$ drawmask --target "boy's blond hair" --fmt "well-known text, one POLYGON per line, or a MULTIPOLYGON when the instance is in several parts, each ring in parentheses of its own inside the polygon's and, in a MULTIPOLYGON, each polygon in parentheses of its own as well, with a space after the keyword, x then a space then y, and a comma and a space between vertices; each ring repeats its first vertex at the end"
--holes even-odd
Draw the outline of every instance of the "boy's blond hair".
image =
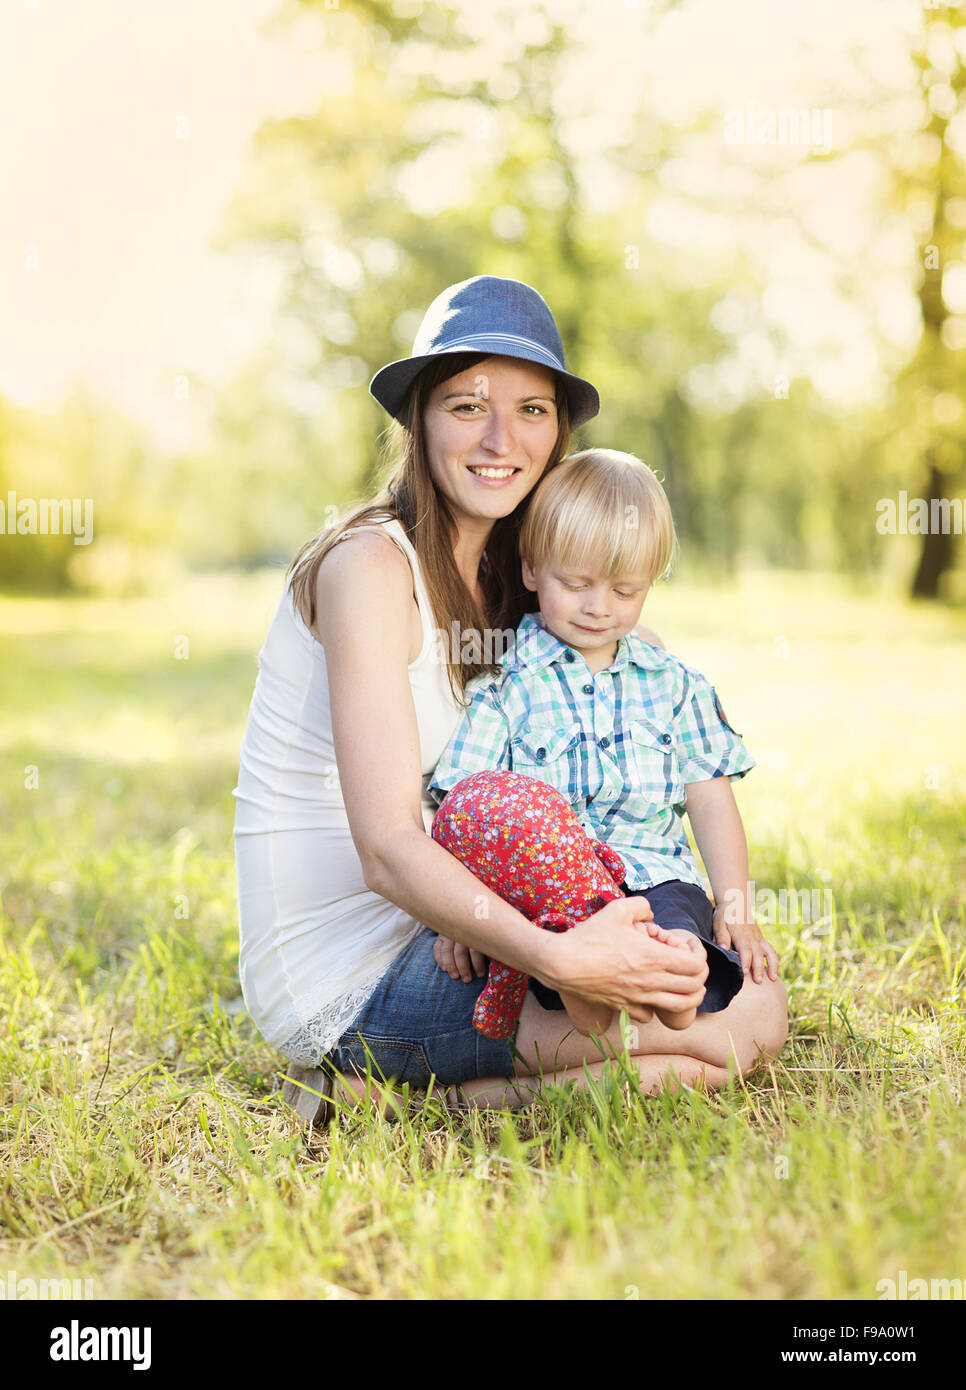
POLYGON ((533 494, 520 533, 520 556, 535 568, 551 562, 582 572, 600 570, 605 577, 643 573, 650 584, 667 573, 674 557, 677 542, 671 510, 661 484, 649 466, 631 454, 609 449, 590 449, 567 456, 541 480, 533 494))

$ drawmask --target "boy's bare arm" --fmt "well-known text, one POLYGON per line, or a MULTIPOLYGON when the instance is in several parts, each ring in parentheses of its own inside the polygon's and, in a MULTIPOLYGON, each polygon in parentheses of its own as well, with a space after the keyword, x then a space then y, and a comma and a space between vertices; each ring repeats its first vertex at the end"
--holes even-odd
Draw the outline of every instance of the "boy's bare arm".
POLYGON ((729 778, 721 777, 687 784, 686 805, 698 849, 710 879, 715 904, 714 927, 716 944, 738 951, 743 969, 758 983, 762 982, 766 970, 771 979, 777 979, 778 957, 774 947, 764 939, 754 919, 753 903, 748 902, 749 880, 747 842, 729 778))

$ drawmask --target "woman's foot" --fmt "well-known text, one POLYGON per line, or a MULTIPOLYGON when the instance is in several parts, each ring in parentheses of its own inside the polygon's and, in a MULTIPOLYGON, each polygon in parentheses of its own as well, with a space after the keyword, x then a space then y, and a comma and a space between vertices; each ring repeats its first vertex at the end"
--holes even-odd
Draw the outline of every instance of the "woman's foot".
POLYGON ((283 1102, 290 1107, 303 1123, 320 1127, 328 1124, 336 1112, 333 1103, 333 1075, 324 1069, 303 1068, 293 1063, 288 1066, 284 1075, 282 1094, 283 1102))

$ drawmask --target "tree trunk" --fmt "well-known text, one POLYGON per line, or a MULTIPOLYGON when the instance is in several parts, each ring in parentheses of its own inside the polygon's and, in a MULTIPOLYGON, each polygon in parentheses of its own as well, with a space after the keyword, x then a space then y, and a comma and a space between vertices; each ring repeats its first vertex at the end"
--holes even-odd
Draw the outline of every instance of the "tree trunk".
MULTIPOLYGON (((938 597, 941 579, 952 563, 952 534, 933 530, 930 526, 922 538, 922 548, 911 591, 912 597, 934 599, 938 597)), ((931 517, 933 500, 944 496, 944 475, 937 467, 931 452, 928 456, 929 470, 929 481, 925 493, 931 517)))

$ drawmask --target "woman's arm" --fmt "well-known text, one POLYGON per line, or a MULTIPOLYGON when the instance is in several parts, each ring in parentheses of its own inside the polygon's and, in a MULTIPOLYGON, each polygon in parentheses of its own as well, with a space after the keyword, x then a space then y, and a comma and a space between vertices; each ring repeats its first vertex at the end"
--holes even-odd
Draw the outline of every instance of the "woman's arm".
POLYGON ((651 629, 639 623, 634 629, 635 634, 640 637, 646 642, 666 651, 665 645, 659 636, 651 629))
POLYGON ((682 960, 690 956, 627 928, 651 915, 638 899, 620 899, 563 936, 543 931, 489 890, 424 831, 421 808, 421 765, 418 729, 408 676, 408 641, 413 601, 412 578, 407 560, 388 538, 363 532, 340 543, 320 564, 317 585, 317 628, 326 652, 334 740, 340 780, 350 828, 368 886, 437 932, 532 975, 554 988, 562 987, 646 1019, 651 992, 690 995, 704 982, 682 960))
POLYGON ((421 764, 418 728, 408 675, 410 621, 414 604, 412 576, 407 559, 388 538, 362 532, 340 543, 320 564, 316 592, 316 625, 326 652, 333 731, 339 775, 350 828, 368 888, 400 906, 430 927, 530 973, 538 973, 546 954, 546 934, 484 887, 473 875, 426 834, 421 811, 421 764))

